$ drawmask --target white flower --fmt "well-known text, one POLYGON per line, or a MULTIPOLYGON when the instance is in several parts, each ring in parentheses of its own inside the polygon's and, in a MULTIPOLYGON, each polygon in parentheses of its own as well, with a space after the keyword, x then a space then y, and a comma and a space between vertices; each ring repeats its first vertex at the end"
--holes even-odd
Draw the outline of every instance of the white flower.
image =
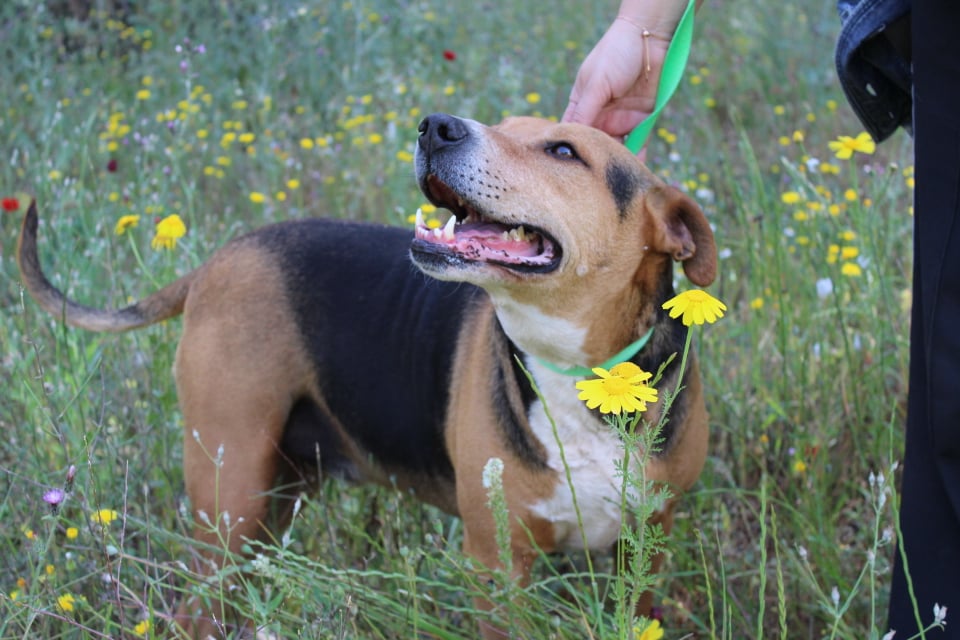
POLYGON ((824 299, 832 293, 833 289, 832 279, 828 278, 822 278, 817 280, 816 285, 816 291, 819 298, 824 299))
POLYGON ((483 469, 482 476, 482 484, 484 488, 488 490, 494 487, 498 487, 502 484, 503 462, 500 458, 489 458, 483 469))
POLYGON ((934 624, 945 624, 945 620, 947 613, 947 606, 941 606, 938 604, 934 604, 934 624))

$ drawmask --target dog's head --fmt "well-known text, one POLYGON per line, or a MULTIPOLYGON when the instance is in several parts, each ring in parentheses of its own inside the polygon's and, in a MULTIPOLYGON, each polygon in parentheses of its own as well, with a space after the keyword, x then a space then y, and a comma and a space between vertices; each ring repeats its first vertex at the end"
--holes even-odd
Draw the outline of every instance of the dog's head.
MULTIPOLYGON (((654 294, 674 260, 682 262, 687 277, 697 285, 706 286, 716 277, 717 257, 712 231, 700 208, 682 192, 663 183, 621 144, 603 132, 586 126, 531 118, 510 118, 493 127, 443 114, 434 114, 422 121, 415 162, 419 187, 431 202, 452 212, 451 222, 443 229, 429 230, 420 223, 410 252, 415 263, 423 272, 440 279, 470 282, 486 289, 496 301, 535 305, 551 316, 559 309, 592 307, 595 313, 605 313, 609 307, 654 294)), ((583 327, 582 321, 563 313, 564 317, 583 327)))

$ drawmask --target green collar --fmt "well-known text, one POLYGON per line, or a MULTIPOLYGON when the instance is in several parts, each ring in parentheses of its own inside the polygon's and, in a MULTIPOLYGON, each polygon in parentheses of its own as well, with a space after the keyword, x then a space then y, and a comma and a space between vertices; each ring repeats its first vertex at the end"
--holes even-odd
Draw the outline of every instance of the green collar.
POLYGON ((648 117, 638 124, 625 140, 625 144, 632 153, 637 154, 645 144, 656 122, 658 116, 677 88, 682 77, 690 52, 693 34, 694 18, 696 0, 690 0, 688 5, 678 24, 664 59, 654 110, 648 117))
MULTIPOLYGON (((606 361, 596 366, 608 370, 616 365, 627 361, 634 357, 647 343, 652 336, 654 329, 652 326, 643 336, 606 361)), ((542 359, 536 358, 537 361, 547 368, 556 373, 574 377, 585 377, 594 376, 592 368, 583 366, 575 366, 565 369, 542 359)))

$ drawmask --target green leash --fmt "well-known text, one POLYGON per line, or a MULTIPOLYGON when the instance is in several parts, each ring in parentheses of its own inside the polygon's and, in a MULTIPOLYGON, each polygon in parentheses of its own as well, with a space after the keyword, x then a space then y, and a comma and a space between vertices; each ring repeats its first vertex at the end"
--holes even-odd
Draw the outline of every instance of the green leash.
POLYGON ((692 43, 696 0, 690 0, 688 5, 679 22, 666 54, 663 65, 654 110, 648 117, 638 124, 625 140, 625 145, 632 153, 637 154, 646 143, 660 113, 672 96, 679 84, 688 60, 692 43))
MULTIPOLYGON (((606 361, 596 367, 608 370, 617 365, 629 360, 642 350, 652 336, 654 329, 652 326, 643 336, 606 361)), ((565 369, 542 359, 536 358, 541 364, 552 371, 563 375, 575 377, 585 377, 594 376, 592 368, 583 366, 575 366, 565 369)))

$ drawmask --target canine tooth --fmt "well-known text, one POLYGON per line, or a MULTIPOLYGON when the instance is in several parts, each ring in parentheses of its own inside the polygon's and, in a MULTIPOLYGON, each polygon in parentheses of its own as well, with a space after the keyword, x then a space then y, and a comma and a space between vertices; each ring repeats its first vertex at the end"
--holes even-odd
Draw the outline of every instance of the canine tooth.
POLYGON ((425 226, 423 214, 422 209, 418 207, 416 212, 415 221, 415 226, 418 228, 425 226))
POLYGON ((443 238, 450 240, 455 240, 455 235, 454 228, 456 224, 456 220, 455 216, 451 216, 448 220, 443 229, 443 238))
POLYGON ((526 237, 526 233, 524 228, 525 227, 521 226, 517 229, 517 237, 519 241, 525 241, 526 237))

